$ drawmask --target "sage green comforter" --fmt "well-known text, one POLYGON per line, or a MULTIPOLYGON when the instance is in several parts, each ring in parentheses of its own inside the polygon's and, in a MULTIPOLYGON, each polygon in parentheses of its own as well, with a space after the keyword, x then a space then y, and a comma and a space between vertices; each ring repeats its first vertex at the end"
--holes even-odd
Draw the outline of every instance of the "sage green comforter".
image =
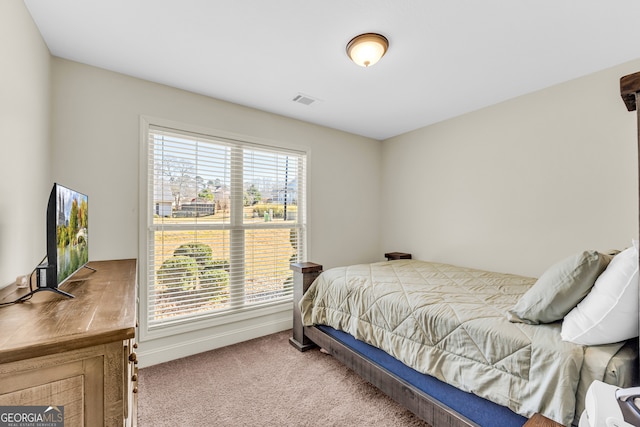
POLYGON ((581 390, 594 379, 603 379, 608 361, 623 345, 598 346, 596 365, 583 370, 585 362, 585 347, 560 341, 560 323, 533 325, 509 322, 506 313, 536 280, 532 278, 414 260, 393 261, 334 268, 323 273, 311 286, 300 302, 304 325, 323 324, 344 331, 359 339, 383 350, 414 369, 431 375, 460 389, 474 393, 529 417, 538 412, 565 425, 572 423, 576 409, 576 396, 583 371, 581 390))

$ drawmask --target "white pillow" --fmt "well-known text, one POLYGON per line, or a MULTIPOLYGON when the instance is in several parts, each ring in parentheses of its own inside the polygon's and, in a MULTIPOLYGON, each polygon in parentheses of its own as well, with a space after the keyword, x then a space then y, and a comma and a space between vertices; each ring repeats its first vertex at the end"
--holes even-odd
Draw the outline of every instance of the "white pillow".
POLYGON ((603 273, 599 276, 589 294, 573 309, 565 317, 562 325, 561 336, 563 340, 583 345, 597 345, 618 342, 638 336, 638 242, 634 240, 633 246, 616 255, 603 273))

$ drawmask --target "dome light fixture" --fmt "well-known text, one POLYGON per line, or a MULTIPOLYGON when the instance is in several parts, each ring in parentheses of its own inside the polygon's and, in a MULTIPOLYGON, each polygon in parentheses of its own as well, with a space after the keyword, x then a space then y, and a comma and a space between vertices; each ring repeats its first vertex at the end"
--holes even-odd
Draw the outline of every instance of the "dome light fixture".
POLYGON ((389 43, 386 37, 376 33, 367 33, 356 36, 349 42, 346 47, 347 54, 351 60, 359 66, 366 67, 373 65, 381 59, 388 49, 389 43))

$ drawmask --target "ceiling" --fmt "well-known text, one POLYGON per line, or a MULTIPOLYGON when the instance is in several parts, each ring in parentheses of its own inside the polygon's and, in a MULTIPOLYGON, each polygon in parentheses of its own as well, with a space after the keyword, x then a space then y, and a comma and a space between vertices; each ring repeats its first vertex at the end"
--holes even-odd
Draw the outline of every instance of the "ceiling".
POLYGON ((637 18, 640 14, 640 1, 627 0, 275 0, 24 0, 52 55, 293 118, 377 139, 384 139, 640 57, 637 18), (347 58, 345 49, 349 39, 363 32, 378 32, 389 38, 390 46, 385 58, 370 68, 358 67, 347 58), (292 100, 299 94, 317 100, 308 106, 292 100))

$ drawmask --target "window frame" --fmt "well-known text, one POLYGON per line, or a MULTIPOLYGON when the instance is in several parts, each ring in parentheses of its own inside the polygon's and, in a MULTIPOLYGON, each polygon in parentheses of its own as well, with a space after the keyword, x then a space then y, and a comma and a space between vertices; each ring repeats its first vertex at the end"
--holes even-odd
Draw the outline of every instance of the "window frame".
POLYGON ((250 307, 225 313, 203 315, 174 324, 157 326, 150 330, 148 317, 149 313, 148 252, 154 248, 149 248, 149 238, 153 224, 153 191, 149 189, 149 133, 151 128, 155 126, 174 130, 178 132, 198 134, 218 139, 236 142, 258 149, 262 147, 268 150, 279 150, 296 152, 305 157, 306 166, 304 170, 304 197, 298 203, 300 227, 304 236, 299 244, 299 252, 304 258, 307 253, 308 239, 308 203, 309 149, 303 146, 285 143, 198 126, 150 116, 140 115, 139 216, 138 278, 139 310, 139 338, 141 342, 147 341, 248 320, 292 310, 292 298, 260 307, 250 307))

